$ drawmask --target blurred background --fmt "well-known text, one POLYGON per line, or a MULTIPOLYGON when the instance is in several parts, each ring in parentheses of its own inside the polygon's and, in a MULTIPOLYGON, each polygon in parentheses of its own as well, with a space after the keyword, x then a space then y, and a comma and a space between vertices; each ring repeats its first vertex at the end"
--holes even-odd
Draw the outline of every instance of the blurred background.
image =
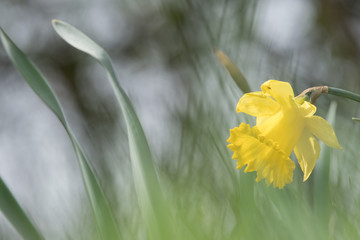
MULTIPOLYGON (((164 187, 167 196, 181 214, 193 239, 360 239, 360 229, 359 142, 360 124, 350 118, 360 117, 359 104, 331 96, 323 96, 317 101, 318 115, 326 117, 331 101, 336 101, 337 107, 335 130, 344 151, 335 150, 322 155, 310 179, 303 184, 300 168, 297 164, 293 183, 282 190, 267 188, 264 182, 254 183, 256 173, 243 174, 243 170, 237 170, 230 150, 226 147, 230 129, 244 121, 254 124, 254 118, 236 113, 235 108, 242 93, 215 57, 213 48, 220 49, 232 59, 247 78, 252 89, 259 90, 262 83, 269 79, 274 79, 291 82, 296 95, 311 86, 324 85, 338 87, 360 93, 360 2, 353 0, 271 0, 265 1, 235 0, 115 0, 91 1, 1 0, 0 5, 0 25, 14 41, 44 73, 62 104, 71 126, 92 163, 110 202, 124 239, 145 239, 145 232, 137 202, 132 177, 126 130, 123 117, 104 71, 93 59, 69 46, 52 30, 51 19, 61 19, 82 30, 109 52, 122 85, 132 102, 143 126, 154 157, 159 175, 167 183, 164 187), (325 174, 327 181, 322 187, 325 195, 316 198, 316 174, 325 174), (325 209, 316 210, 319 205, 326 205, 325 209)), ((90 239, 96 234, 94 222, 73 149, 66 133, 58 120, 29 87, 16 70, 1 47, 0 54, 0 174, 24 209, 47 239, 90 239)), ((0 213, 0 239, 22 239, 8 222, 0 213)))

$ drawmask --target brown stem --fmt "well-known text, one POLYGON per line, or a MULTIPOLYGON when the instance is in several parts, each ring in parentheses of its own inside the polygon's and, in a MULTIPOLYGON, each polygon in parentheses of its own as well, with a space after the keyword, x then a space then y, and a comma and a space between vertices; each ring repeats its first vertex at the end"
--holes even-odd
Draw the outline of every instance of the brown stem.
POLYGON ((309 88, 305 90, 300 94, 296 97, 301 97, 307 95, 309 97, 310 103, 314 104, 319 97, 324 93, 328 93, 328 87, 326 86, 319 86, 315 87, 309 88))

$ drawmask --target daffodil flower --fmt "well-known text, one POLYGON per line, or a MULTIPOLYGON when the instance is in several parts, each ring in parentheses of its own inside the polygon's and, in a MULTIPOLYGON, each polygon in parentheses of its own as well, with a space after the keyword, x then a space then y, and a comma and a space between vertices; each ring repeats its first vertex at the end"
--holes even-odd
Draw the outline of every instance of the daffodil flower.
POLYGON ((257 182, 264 178, 269 186, 272 182, 275 187, 282 188, 287 184, 292 182, 295 163, 290 159, 290 155, 293 149, 304 174, 304 181, 309 177, 320 154, 320 145, 316 137, 329 146, 341 149, 336 136, 332 127, 326 120, 318 116, 313 116, 316 111, 316 107, 302 98, 295 98, 292 88, 289 83, 275 80, 269 80, 260 86, 262 91, 244 94, 239 101, 236 110, 256 117, 256 126, 252 127, 249 124, 241 123, 240 126, 230 130, 229 144, 228 146, 234 153, 232 158, 237 160, 237 168, 240 169, 246 165, 245 172, 257 171, 257 182))

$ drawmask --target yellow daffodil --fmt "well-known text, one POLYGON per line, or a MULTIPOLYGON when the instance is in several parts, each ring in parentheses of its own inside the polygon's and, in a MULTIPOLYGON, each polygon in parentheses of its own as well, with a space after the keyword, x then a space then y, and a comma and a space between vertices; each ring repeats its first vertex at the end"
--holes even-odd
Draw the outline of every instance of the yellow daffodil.
POLYGON ((237 160, 237 168, 239 169, 246 165, 245 172, 257 171, 257 175, 256 182, 265 178, 267 185, 273 183, 274 187, 282 188, 287 184, 292 182, 295 163, 290 159, 290 155, 293 149, 304 174, 304 181, 308 178, 311 173, 320 154, 320 146, 315 136, 329 146, 341 149, 333 129, 331 125, 324 119, 318 116, 313 116, 316 111, 316 107, 310 103, 301 99, 295 99, 293 90, 289 83, 275 80, 269 80, 261 86, 261 91, 244 94, 239 101, 237 107, 237 112, 242 112, 256 117, 256 126, 251 128, 249 124, 241 123, 240 126, 230 130, 229 144, 228 146, 234 153, 232 158, 237 160))

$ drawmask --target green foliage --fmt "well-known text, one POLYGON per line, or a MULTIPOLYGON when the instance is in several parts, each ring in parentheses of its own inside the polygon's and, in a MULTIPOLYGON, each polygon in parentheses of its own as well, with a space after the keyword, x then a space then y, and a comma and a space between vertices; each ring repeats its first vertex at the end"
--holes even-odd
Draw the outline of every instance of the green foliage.
POLYGON ((48 81, 46 80, 35 66, 25 55, 11 40, 5 33, 5 32, 1 30, 1 39, 6 52, 16 68, 20 72, 24 79, 57 116, 67 132, 75 150, 82 174, 85 187, 87 191, 89 200, 90 200, 101 238, 105 240, 116 239, 120 239, 120 236, 110 208, 93 171, 90 166, 89 162, 86 157, 68 125, 65 116, 55 95, 49 86, 48 81))
POLYGON ((118 81, 111 62, 109 55, 97 44, 80 31, 72 26, 62 21, 54 20, 53 25, 58 34, 67 42, 74 47, 92 56, 103 66, 106 71, 125 118, 127 126, 128 132, 130 152, 134 179, 138 199, 147 228, 149 234, 152 239, 176 239, 177 234, 173 226, 171 213, 168 208, 167 204, 163 198, 163 194, 159 183, 148 144, 141 125, 129 99, 121 87, 118 81))
POLYGON ((6 217, 12 224, 25 240, 39 240, 44 239, 38 231, 36 227, 25 213, 8 188, 0 176, 0 208, 2 212, 6 217))

